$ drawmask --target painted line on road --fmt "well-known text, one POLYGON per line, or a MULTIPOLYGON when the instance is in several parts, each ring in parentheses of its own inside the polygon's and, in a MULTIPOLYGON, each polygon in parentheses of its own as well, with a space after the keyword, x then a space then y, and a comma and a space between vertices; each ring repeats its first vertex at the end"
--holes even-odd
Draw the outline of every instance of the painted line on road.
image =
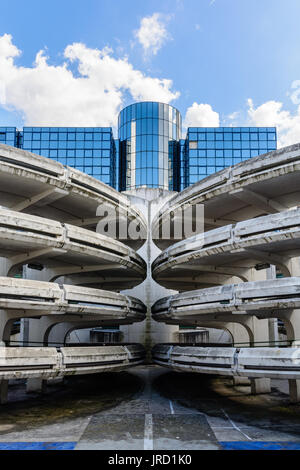
POLYGON ((252 441, 252 439, 239 428, 231 419, 225 411, 226 410, 222 409, 221 410, 229 421, 233 427, 243 435, 249 440, 252 441))
POLYGON ((222 446, 224 450, 300 450, 300 442, 294 441, 296 442, 286 441, 254 441, 250 442, 244 441, 219 441, 220 445, 222 446))
POLYGON ((175 414, 173 404, 171 400, 169 400, 170 410, 171 410, 171 414, 175 414))
POLYGON ((71 441, 73 442, 0 442, 0 451, 7 450, 63 450, 73 450, 78 442, 71 441))
POLYGON ((146 414, 145 417, 145 421, 144 440, 144 450, 153 450, 153 423, 152 414, 146 414))

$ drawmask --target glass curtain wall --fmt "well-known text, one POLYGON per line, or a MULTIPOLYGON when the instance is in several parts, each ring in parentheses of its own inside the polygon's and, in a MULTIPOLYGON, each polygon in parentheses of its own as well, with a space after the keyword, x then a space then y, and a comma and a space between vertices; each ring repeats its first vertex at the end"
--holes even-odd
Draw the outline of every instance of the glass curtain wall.
POLYGON ((180 141, 181 135, 181 116, 178 110, 171 105, 155 102, 140 102, 126 107, 120 112, 118 120, 118 135, 120 142, 120 190, 127 190, 142 187, 148 187, 175 190, 179 190, 180 141))
POLYGON ((23 132, 23 149, 56 160, 65 165, 71 166, 92 176, 111 186, 116 187, 116 182, 115 178, 116 172, 116 147, 112 132, 112 128, 108 127, 95 128, 67 127, 24 127, 23 132))

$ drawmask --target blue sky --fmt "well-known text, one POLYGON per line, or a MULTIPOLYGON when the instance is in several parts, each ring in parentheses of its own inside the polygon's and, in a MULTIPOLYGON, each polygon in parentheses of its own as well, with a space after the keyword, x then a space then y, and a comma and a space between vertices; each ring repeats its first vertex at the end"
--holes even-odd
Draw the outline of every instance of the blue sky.
POLYGON ((126 0, 64 0, 47 2, 11 0, 2 3, 0 21, 0 125, 53 124, 55 120, 60 125, 111 125, 120 108, 139 99, 150 99, 170 102, 180 110, 186 125, 277 125, 282 146, 300 140, 300 55, 299 0, 150 0, 146 1, 126 0), (42 50, 40 60, 35 64, 36 54, 42 50), (97 57, 97 50, 103 51, 101 57, 97 57))

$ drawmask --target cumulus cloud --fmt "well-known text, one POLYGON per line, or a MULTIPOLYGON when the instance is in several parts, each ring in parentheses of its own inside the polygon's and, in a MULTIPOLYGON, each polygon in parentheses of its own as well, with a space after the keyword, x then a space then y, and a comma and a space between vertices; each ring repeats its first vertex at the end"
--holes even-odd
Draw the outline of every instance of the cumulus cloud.
POLYGON ((184 127, 219 127, 220 119, 219 114, 212 109, 211 105, 207 104, 199 104, 194 102, 187 110, 184 121, 184 127))
POLYGON ((145 54, 151 54, 156 55, 159 50, 168 39, 170 39, 170 36, 166 28, 166 23, 170 17, 159 13, 155 13, 151 16, 145 17, 141 20, 140 24, 140 28, 135 32, 135 36, 144 49, 145 54))
POLYGON ((278 148, 300 142, 300 104, 294 114, 287 110, 283 109, 283 103, 278 101, 268 101, 259 106, 255 107, 252 99, 248 99, 248 116, 251 124, 255 126, 272 126, 277 127, 278 139, 278 148))
POLYGON ((115 125, 118 112, 124 104, 124 96, 129 94, 133 100, 155 100, 168 103, 179 97, 179 92, 172 90, 172 81, 168 79, 160 79, 147 76, 139 70, 135 69, 126 57, 120 59, 114 58, 112 49, 106 48, 101 50, 89 48, 81 43, 74 43, 66 47, 63 54, 64 60, 60 65, 52 65, 48 64, 48 58, 43 50, 38 52, 32 67, 23 67, 16 64, 16 59, 21 55, 21 51, 13 44, 12 36, 4 33, 0 40, 0 105, 6 109, 20 112, 26 125, 84 126, 115 125))

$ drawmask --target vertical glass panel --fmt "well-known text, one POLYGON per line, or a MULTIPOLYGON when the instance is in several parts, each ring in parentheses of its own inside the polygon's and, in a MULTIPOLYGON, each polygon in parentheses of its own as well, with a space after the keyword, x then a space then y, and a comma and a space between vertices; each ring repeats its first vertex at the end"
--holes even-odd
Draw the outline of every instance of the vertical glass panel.
POLYGON ((152 134, 148 134, 147 137, 147 151, 152 151, 153 149, 153 138, 152 134))
POLYGON ((157 104, 159 105, 159 119, 164 119, 164 105, 161 103, 157 104))
POLYGON ((164 119, 168 121, 169 119, 169 106, 166 104, 164 104, 164 119))
POLYGON ((144 118, 147 116, 147 103, 143 102, 142 104, 142 108, 141 117, 144 118))
POLYGON ((137 103, 137 119, 140 119, 142 116, 142 103, 137 103))
POLYGON ((157 120, 158 116, 158 107, 159 109, 158 103, 154 102, 153 104, 152 102, 153 108, 153 118, 156 118, 157 120))
POLYGON ((164 132, 164 123, 163 119, 159 119, 159 135, 162 136, 163 136, 164 132))
POLYGON ((147 105, 147 117, 151 118, 153 116, 152 107, 152 102, 148 102, 147 105))
POLYGON ((131 117, 133 120, 136 119, 136 104, 133 104, 131 107, 131 117))

